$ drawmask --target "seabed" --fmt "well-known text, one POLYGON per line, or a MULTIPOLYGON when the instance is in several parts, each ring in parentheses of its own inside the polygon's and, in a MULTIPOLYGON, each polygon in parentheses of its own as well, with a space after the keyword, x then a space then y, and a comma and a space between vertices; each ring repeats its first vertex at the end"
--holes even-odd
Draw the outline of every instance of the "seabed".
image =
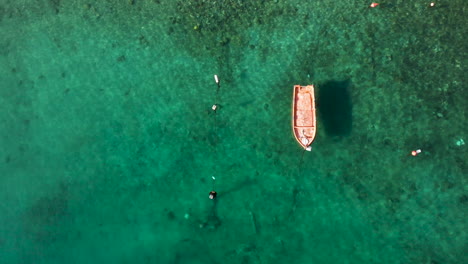
POLYGON ((206 0, 58 1, 3 0, 0 6, 0 211, 0 263, 28 263, 224 263, 327 263, 467 263, 467 152, 466 31, 466 2, 461 0, 434 2, 395 0, 370 9, 371 2, 282 0, 268 1, 206 0), (316 86, 317 134, 311 152, 304 153, 291 132, 291 95, 294 84, 316 86), (213 175, 218 196, 213 201, 207 197, 213 186, 213 175), (219 96, 213 75, 220 76, 219 96), (216 114, 210 107, 217 103, 216 114), (415 157, 410 153, 422 149, 415 157))

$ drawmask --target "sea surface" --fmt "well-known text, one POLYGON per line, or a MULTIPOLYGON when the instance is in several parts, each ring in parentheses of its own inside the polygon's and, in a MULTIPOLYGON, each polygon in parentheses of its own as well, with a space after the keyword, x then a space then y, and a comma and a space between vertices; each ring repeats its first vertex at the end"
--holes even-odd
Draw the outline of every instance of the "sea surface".
POLYGON ((467 4, 466 0, 436 1, 432 8, 429 1, 390 0, 370 9, 370 1, 330 0, 100 0, 0 0, 0 264, 114 263, 202 264, 316 264, 393 263, 452 264, 467 263, 468 142, 467 39, 467 4), (294 84, 316 85, 317 133, 311 152, 305 152, 293 138, 291 126, 292 89, 294 84), (212 201, 207 196, 212 189, 219 195, 212 201), (421 149, 415 157, 410 153, 421 149))

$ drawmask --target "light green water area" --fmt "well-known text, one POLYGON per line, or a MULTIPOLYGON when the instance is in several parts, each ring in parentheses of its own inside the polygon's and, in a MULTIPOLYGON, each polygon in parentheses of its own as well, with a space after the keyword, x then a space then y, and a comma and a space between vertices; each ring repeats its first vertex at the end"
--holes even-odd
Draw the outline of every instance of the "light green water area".
POLYGON ((156 263, 160 264, 337 263, 467 263, 468 132, 467 49, 467 4, 466 0, 438 1, 432 8, 429 1, 389 0, 372 9, 367 1, 337 0, 196 0, 0 0, 0 263, 156 263), (292 89, 294 84, 316 85, 317 133, 311 152, 304 152, 293 136, 291 126, 292 89), (207 197, 212 189, 219 194, 213 201, 207 197), (219 90, 213 75, 220 77, 219 90), (213 103, 219 106, 216 112, 211 110, 213 103), (421 148, 417 156, 410 153, 421 148))

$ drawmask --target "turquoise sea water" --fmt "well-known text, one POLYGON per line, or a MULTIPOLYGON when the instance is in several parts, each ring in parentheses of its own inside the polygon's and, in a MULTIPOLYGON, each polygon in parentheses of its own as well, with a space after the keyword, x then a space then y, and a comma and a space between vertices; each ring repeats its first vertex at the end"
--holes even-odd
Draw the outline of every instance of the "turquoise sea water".
POLYGON ((388 1, 375 8, 368 8, 370 2, 341 0, 334 1, 146 0, 105 1, 59 0, 0 0, 0 263, 263 263, 467 263, 467 143, 468 94, 466 87, 467 38, 466 1, 439 1, 431 8, 428 1, 388 1), (295 84, 315 84, 317 97, 318 131, 312 152, 304 153, 291 134, 291 92, 295 84), (208 199, 215 178, 216 201, 208 199), (218 98, 214 74, 221 80, 218 98), (210 107, 215 103, 221 105, 215 116, 210 107), (409 153, 418 148, 423 151, 415 158, 409 153))

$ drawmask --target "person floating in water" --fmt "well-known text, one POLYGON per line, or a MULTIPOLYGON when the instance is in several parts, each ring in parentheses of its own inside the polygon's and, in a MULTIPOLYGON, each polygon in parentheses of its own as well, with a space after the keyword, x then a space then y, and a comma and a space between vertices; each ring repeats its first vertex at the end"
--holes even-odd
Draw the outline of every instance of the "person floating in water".
POLYGON ((210 177, 212 178, 213 182, 212 187, 212 191, 210 191, 209 196, 209 198, 213 200, 214 199, 216 198, 217 194, 217 193, 218 192, 214 191, 215 187, 215 180, 216 180, 215 176, 210 177))
POLYGON ((217 194, 217 192, 215 191, 211 191, 209 194, 209 198, 213 200, 214 199, 216 198, 217 194))

